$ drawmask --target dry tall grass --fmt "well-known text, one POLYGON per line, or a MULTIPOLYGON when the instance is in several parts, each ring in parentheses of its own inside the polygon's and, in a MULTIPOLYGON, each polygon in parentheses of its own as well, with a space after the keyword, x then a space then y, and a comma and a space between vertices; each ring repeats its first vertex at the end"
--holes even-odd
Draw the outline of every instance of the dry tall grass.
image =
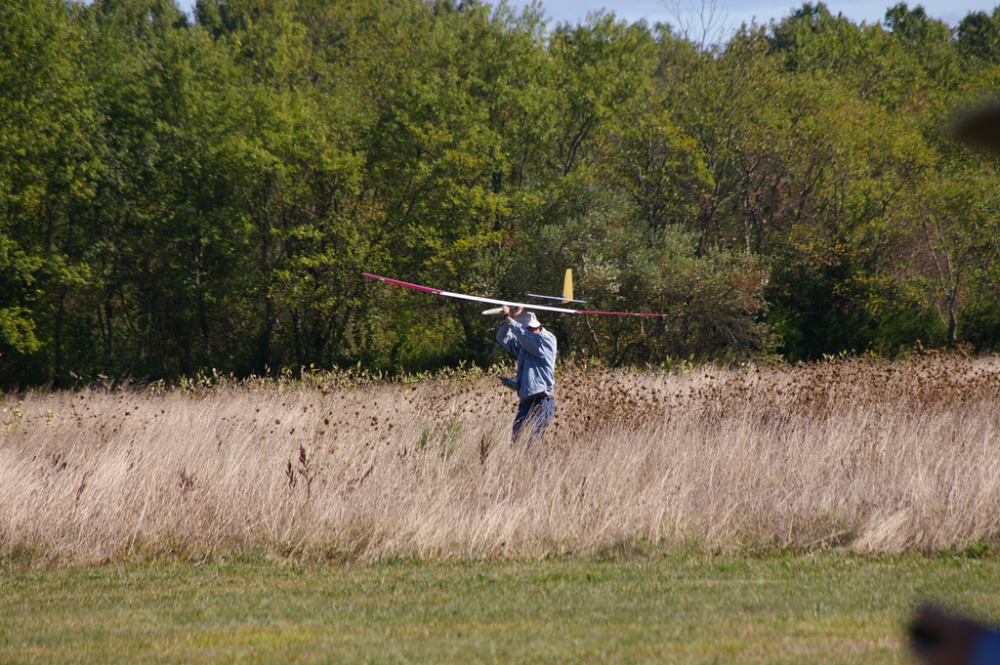
POLYGON ((514 398, 494 377, 470 377, 325 390, 303 386, 232 386, 200 391, 95 391, 9 396, 0 401, 0 552, 71 561, 98 561, 134 553, 201 555, 248 547, 352 557, 365 561, 394 556, 457 558, 531 557, 599 551, 626 543, 693 543, 727 549, 845 545, 862 552, 927 551, 997 539, 1000 527, 1000 360, 927 356, 904 363, 842 361, 794 367, 701 370, 664 376, 623 373, 563 373, 556 421, 541 460, 509 444, 514 398))

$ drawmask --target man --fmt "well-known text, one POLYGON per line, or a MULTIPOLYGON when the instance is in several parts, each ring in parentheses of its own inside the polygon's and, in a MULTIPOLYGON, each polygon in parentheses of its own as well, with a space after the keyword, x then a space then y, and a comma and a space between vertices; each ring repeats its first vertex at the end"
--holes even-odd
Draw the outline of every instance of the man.
POLYGON ((543 328, 532 312, 525 312, 519 307, 513 312, 506 304, 503 309, 503 322, 498 331, 496 338, 499 344, 517 358, 517 373, 514 382, 520 401, 513 427, 512 440, 516 443, 523 427, 527 424, 528 432, 527 446, 540 439, 548 425, 554 418, 554 380, 557 343, 554 335, 543 328))

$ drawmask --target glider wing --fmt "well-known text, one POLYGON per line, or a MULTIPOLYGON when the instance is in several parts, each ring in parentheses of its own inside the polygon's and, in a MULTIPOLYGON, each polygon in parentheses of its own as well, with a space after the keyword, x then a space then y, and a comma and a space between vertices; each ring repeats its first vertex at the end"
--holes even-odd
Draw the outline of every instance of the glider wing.
POLYGON ((444 297, 496 305, 506 305, 510 307, 521 307, 527 310, 572 314, 610 315, 617 316, 663 317, 665 314, 651 313, 640 313, 580 310, 542 305, 522 303, 476 296, 445 291, 363 272, 363 276, 383 282, 431 293, 444 297))

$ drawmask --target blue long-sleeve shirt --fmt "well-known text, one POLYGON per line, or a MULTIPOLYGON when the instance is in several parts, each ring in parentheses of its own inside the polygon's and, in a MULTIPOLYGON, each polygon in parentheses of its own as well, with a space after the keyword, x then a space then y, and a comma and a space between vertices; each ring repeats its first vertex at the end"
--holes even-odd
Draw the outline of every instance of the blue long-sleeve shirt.
POLYGON ((496 337, 498 343, 517 358, 517 371, 518 397, 523 400, 539 393, 554 393, 554 379, 557 344, 555 336, 544 328, 534 333, 515 321, 501 325, 496 337))

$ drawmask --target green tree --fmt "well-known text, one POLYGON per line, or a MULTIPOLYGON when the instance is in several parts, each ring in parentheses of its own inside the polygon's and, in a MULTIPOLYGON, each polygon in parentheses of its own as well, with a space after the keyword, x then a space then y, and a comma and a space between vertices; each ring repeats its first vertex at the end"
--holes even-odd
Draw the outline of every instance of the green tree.
POLYGON ((964 17, 955 28, 955 36, 959 53, 968 60, 978 60, 992 64, 1000 64, 1000 8, 996 8, 991 15, 984 12, 971 12, 964 17))
MULTIPOLYGON (((95 271, 84 303, 91 328, 100 331, 99 351, 93 364, 107 373, 159 377, 189 373, 209 363, 231 360, 233 351, 226 326, 233 318, 234 285, 241 277, 244 229, 232 210, 233 191, 226 169, 227 145, 238 117, 239 100, 231 84, 229 59, 204 30, 191 27, 173 3, 156 0, 119 0, 96 3, 86 10, 88 70, 96 85, 103 167, 95 200, 88 213, 100 241, 91 263, 95 271)), ((89 349, 81 345, 78 361, 86 360, 89 349)))
POLYGON ((48 381, 60 373, 63 363, 63 349, 69 293, 88 278, 88 267, 82 259, 88 249, 89 241, 76 216, 92 195, 97 161, 89 140, 94 129, 90 93, 79 65, 81 38, 72 18, 80 8, 55 0, 25 0, 0 7, 0 375, 6 377, 3 383, 48 381))

